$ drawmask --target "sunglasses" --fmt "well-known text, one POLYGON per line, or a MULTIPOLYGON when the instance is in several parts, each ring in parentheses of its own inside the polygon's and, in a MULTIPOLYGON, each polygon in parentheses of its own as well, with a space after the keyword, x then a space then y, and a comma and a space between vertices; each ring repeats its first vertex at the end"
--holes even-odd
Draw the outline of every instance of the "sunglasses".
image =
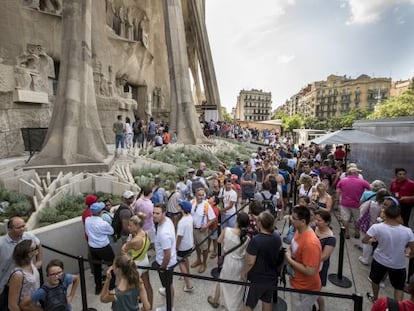
POLYGON ((31 252, 35 251, 39 249, 39 247, 37 244, 35 247, 30 249, 30 253, 31 252))

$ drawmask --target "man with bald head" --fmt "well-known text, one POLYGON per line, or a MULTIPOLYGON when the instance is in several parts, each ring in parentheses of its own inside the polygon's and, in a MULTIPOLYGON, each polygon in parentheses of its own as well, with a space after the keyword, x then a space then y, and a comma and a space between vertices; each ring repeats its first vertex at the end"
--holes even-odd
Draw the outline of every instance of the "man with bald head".
POLYGON ((25 232, 25 222, 22 218, 18 217, 14 217, 9 220, 7 227, 7 234, 1 237, 0 238, 0 252, 1 256, 0 265, 0 309, 4 302, 7 297, 4 297, 4 287, 7 282, 10 275, 15 266, 12 256, 15 246, 20 242, 27 239, 32 240, 38 247, 38 253, 36 259, 35 266, 39 269, 42 264, 42 252, 40 240, 36 236, 29 232, 25 232))

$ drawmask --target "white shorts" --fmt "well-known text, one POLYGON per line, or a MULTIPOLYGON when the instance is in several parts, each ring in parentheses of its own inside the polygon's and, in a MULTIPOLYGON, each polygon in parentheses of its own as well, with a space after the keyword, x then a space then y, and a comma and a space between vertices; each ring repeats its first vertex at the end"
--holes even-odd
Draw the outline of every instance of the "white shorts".
MULTIPOLYGON (((139 261, 135 261, 135 265, 137 266, 141 266, 150 267, 149 258, 148 260, 148 255, 147 253, 143 259, 139 261)), ((138 271, 140 276, 144 273, 149 271, 150 270, 137 268, 138 271)))
POLYGON ((356 221, 359 219, 360 211, 359 213, 359 208, 353 208, 345 207, 341 205, 340 207, 341 217, 343 221, 349 222, 351 218, 351 214, 352 216, 354 221, 356 221))

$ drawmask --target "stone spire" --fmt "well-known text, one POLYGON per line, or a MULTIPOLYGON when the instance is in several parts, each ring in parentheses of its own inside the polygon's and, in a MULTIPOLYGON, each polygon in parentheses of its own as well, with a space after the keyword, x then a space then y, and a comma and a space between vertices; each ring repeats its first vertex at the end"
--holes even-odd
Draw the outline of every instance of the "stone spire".
POLYGON ((62 27, 61 62, 57 95, 48 131, 42 151, 31 161, 29 165, 59 165, 83 163, 102 163, 108 154, 98 114, 94 88, 91 42, 91 8, 92 0, 65 0, 63 4, 62 27))

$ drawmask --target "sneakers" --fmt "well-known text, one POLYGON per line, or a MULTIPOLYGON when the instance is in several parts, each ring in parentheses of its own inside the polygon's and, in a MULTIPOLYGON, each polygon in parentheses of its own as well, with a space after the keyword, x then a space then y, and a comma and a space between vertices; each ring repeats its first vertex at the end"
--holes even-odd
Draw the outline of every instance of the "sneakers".
POLYGON ((368 261, 362 256, 359 256, 358 260, 364 265, 368 265, 368 261))
POLYGON ((158 291, 160 295, 165 296, 166 296, 166 289, 164 287, 160 287, 158 291))
POLYGON ((194 291, 194 286, 192 286, 188 288, 185 286, 184 285, 183 291, 186 292, 190 293, 194 291))

